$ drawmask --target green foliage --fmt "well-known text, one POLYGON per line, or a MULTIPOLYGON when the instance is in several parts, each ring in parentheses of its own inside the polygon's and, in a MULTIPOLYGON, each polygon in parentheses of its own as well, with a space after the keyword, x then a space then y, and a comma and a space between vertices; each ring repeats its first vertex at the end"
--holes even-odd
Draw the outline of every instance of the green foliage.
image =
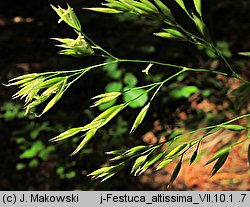
MULTIPOLYGON (((128 103, 129 107, 134 108, 140 107, 144 106, 148 99, 148 97, 147 92, 143 89, 134 89, 136 90, 131 89, 131 90, 129 90, 123 94, 123 98, 124 102, 128 103)), ((131 88, 124 88, 126 89, 130 89, 131 88)))
POLYGON ((169 95, 175 99, 186 98, 188 98, 195 93, 199 91, 199 89, 195 86, 184 86, 179 89, 175 89, 169 92, 171 93, 169 95))
POLYGON ((211 50, 211 48, 208 48, 204 45, 198 45, 198 49, 203 50, 205 50, 206 55, 210 58, 213 58, 214 59, 218 57, 218 54, 216 53, 220 53, 223 57, 227 58, 231 58, 232 57, 232 53, 230 49, 230 44, 228 42, 224 41, 219 41, 215 43, 216 50, 211 50))
POLYGON ((0 118, 1 118, 7 121, 12 120, 17 117, 19 118, 23 118, 25 117, 25 113, 23 112, 21 104, 13 104, 13 102, 7 102, 3 103, 3 104, 0 109, 0 118))
POLYGON ((124 83, 129 86, 133 87, 134 85, 135 87, 138 81, 136 77, 131 73, 126 73, 124 79, 124 83))
POLYGON ((75 171, 69 170, 67 172, 64 166, 59 166, 56 170, 57 175, 61 178, 59 179, 73 179, 76 175, 75 171))
MULTIPOLYGON (((36 107, 46 104, 44 108, 37 116, 41 116, 50 110, 61 98, 70 86, 86 73, 98 68, 102 68, 110 79, 101 94, 93 97, 95 101, 91 107, 98 107, 102 112, 86 125, 68 129, 50 140, 54 142, 71 138, 83 134, 83 138, 71 155, 74 155, 84 148, 101 129, 116 118, 124 110, 128 108, 142 108, 135 119, 131 132, 135 131, 143 121, 153 101, 164 85, 176 79, 183 83, 172 89, 168 94, 171 99, 187 99, 196 94, 200 93, 207 98, 212 92, 208 89, 201 90, 196 84, 184 85, 185 74, 198 73, 208 73, 236 79, 241 82, 246 89, 250 83, 241 77, 231 66, 226 59, 232 56, 227 42, 223 41, 213 43, 203 18, 201 0, 194 0, 193 5, 196 11, 190 10, 183 0, 174 0, 186 14, 187 21, 191 22, 195 28, 189 29, 184 28, 173 14, 171 10, 163 1, 157 0, 152 1, 144 0, 106 0, 102 7, 87 8, 88 10, 111 14, 127 13, 142 16, 161 23, 163 31, 154 33, 156 36, 173 40, 179 40, 191 43, 204 50, 210 58, 217 58, 227 66, 222 70, 194 68, 147 60, 138 60, 118 58, 97 44, 85 34, 79 21, 72 8, 67 4, 67 9, 52 6, 59 17, 59 23, 64 22, 76 32, 78 38, 52 38, 60 43, 59 47, 64 48, 58 54, 68 55, 78 57, 90 55, 99 56, 106 58, 103 62, 78 69, 62 70, 58 71, 28 74, 11 79, 6 86, 15 86, 20 89, 12 98, 25 98, 26 115, 32 112, 36 112, 36 107), (120 64, 128 63, 139 64, 148 64, 147 68, 143 71, 147 76, 151 68, 163 67, 172 69, 171 74, 163 77, 146 85, 138 86, 139 78, 133 73, 120 68, 120 64)), ((132 164, 131 172, 136 176, 144 172, 152 165, 157 171, 178 159, 178 163, 172 174, 169 185, 173 183, 179 174, 186 152, 196 145, 197 146, 190 159, 191 164, 196 160, 201 141, 220 129, 230 130, 240 132, 249 128, 241 125, 234 124, 234 122, 244 118, 250 118, 249 113, 225 122, 198 129, 184 134, 174 132, 166 141, 149 146, 141 145, 125 150, 117 150, 106 153, 112 156, 110 166, 105 166, 89 174, 92 178, 104 181, 118 173, 128 164, 132 164), (204 130, 204 135, 193 140, 179 141, 184 137, 204 130), (161 147, 166 144, 168 145, 163 152, 161 147)), ((28 147, 26 146, 20 156, 21 159, 29 159, 28 167, 33 168, 38 166, 39 159, 44 160, 48 159, 49 154, 54 151, 55 147, 46 147, 42 141, 38 140, 28 147)), ((217 160, 211 172, 212 176, 223 166, 232 148, 243 142, 239 141, 233 143, 229 146, 218 151, 206 164, 209 164, 217 160)), ((77 176, 75 172, 59 165, 56 172, 62 179, 71 179, 77 176)), ((7 105, 0 109, 6 113, 1 116, 7 120, 19 114, 19 110, 14 109, 7 105)), ((22 162, 15 167, 20 171, 27 166, 22 162)), ((127 131, 127 123, 120 117, 119 122, 125 125, 127 131)), ((16 141, 20 144, 26 143, 24 139, 20 138, 16 141)), ((119 128, 116 134, 124 134, 123 128, 119 128)), ((41 130, 33 135, 33 139, 37 137, 41 130)), ((236 94, 242 92, 237 90, 231 93, 236 94)), ((240 54, 247 55, 245 52, 240 54)))
POLYGON ((32 147, 21 154, 20 157, 21 159, 25 159, 25 158, 29 159, 36 156, 44 147, 43 143, 40 141, 36 141, 32 146, 32 147))

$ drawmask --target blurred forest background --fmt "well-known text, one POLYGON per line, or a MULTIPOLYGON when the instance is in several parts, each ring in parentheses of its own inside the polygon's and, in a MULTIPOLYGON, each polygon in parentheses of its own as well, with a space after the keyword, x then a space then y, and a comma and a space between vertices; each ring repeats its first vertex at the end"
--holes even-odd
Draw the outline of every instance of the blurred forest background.
MULTIPOLYGON (((99 167, 108 160, 104 153, 109 150, 130 147, 142 143, 153 144, 177 131, 185 131, 227 120, 249 110, 249 106, 240 104, 249 100, 249 94, 245 94, 239 99, 235 99, 230 91, 239 87, 240 83, 232 79, 226 79, 220 76, 204 74, 185 74, 164 87, 154 103, 141 127, 131 136, 128 132, 138 111, 131 109, 121 114, 107 126, 100 130, 88 146, 74 157, 69 156, 73 149, 77 146, 79 138, 71 139, 54 144, 47 142, 50 138, 69 128, 82 125, 96 116, 102 109, 89 108, 91 97, 114 88, 122 88, 129 84, 138 85, 151 80, 159 80, 168 74, 164 67, 153 70, 150 77, 140 73, 147 65, 124 65, 116 65, 89 73, 75 84, 64 96, 53 109, 41 118, 36 118, 32 115, 24 116, 23 103, 17 100, 11 101, 11 95, 15 92, 15 88, 7 88, 0 84, 0 159, 0 190, 166 190, 166 185, 169 180, 169 174, 174 168, 174 164, 156 173, 149 170, 146 174, 138 178, 130 175, 130 167, 113 178, 103 183, 92 181, 86 175, 99 167)), ((1 1, 0 24, 0 82, 5 83, 11 78, 29 72, 76 68, 103 61, 101 57, 75 58, 58 55, 51 37, 70 37, 73 31, 64 24, 57 25, 58 18, 54 11, 50 8, 50 4, 65 6, 65 1, 29 0, 25 1, 1 1)), ((187 43, 174 42, 152 36, 152 34, 161 28, 159 23, 154 21, 129 15, 107 15, 81 10, 82 7, 95 6, 100 5, 101 0, 68 0, 81 21, 83 29, 91 38, 117 56, 153 60, 193 67, 213 68, 224 67, 210 52, 187 43)), ((202 145, 205 152, 194 165, 185 164, 178 179, 170 189, 175 190, 250 190, 250 174, 247 162, 247 143, 234 149, 224 167, 213 178, 209 179, 210 166, 203 166, 213 153, 232 139, 240 139, 245 135, 228 131, 221 131, 211 137, 208 142, 202 145)), ((250 0, 233 0, 203 0, 204 20, 207 24, 213 39, 238 72, 242 74, 246 79, 250 80, 250 59, 239 56, 238 52, 250 50, 250 0)))

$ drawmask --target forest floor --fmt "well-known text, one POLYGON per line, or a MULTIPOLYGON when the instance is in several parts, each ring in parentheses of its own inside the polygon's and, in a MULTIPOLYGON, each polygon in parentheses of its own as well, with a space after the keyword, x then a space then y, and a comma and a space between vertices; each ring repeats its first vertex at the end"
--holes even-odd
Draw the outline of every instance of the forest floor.
MULTIPOLYGON (((211 135, 206 141, 201 144, 201 148, 207 152, 202 155, 190 166, 188 158, 183 164, 180 172, 176 180, 170 188, 168 189, 167 186, 175 167, 178 161, 171 163, 166 167, 156 172, 150 170, 140 178, 142 183, 151 185, 154 189, 163 190, 194 190, 202 191, 213 190, 215 191, 222 190, 226 191, 231 190, 250 190, 250 170, 247 156, 248 152, 248 143, 246 142, 233 148, 230 152, 230 154, 227 160, 223 166, 214 176, 210 177, 211 171, 214 164, 205 165, 208 160, 221 148, 226 145, 225 140, 233 140, 235 139, 240 140, 246 138, 246 133, 241 134, 227 130, 222 130, 217 133, 211 135)), ((143 138, 145 142, 152 143, 155 137, 149 132, 143 138)))

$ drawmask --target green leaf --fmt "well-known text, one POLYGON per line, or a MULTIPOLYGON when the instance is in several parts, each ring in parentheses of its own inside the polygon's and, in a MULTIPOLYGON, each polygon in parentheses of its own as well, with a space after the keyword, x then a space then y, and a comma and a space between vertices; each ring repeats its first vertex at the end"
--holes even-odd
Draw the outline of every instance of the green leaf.
POLYGON ((116 80, 120 80, 123 73, 123 70, 121 69, 117 70, 119 69, 112 71, 107 70, 109 71, 107 71, 109 77, 116 80))
POLYGON ((181 92, 182 90, 182 94, 184 98, 188 98, 193 94, 199 91, 198 87, 194 86, 184 86, 186 87, 182 87, 181 92))
POLYGON ((207 165, 211 163, 217 159, 224 156, 226 154, 228 154, 231 149, 231 146, 225 148, 223 148, 218 151, 206 164, 207 165))
POLYGON ((137 117, 134 123, 130 132, 131 133, 133 133, 136 129, 141 123, 145 117, 148 110, 150 106, 150 103, 148 103, 140 112, 137 117))
POLYGON ((223 128, 233 131, 241 131, 246 129, 246 127, 239 125, 226 125, 222 126, 223 128))
POLYGON ((148 99, 148 96, 146 90, 140 89, 132 89, 128 91, 123 94, 123 98, 125 103, 129 103, 129 107, 134 108, 136 108, 144 106, 148 99))
POLYGON ((206 90, 202 90, 201 93, 203 97, 207 97, 211 95, 211 90, 209 89, 204 89, 206 90))
POLYGON ((28 163, 30 164, 28 164, 30 168, 35 168, 39 165, 39 161, 37 159, 33 159, 28 163))
POLYGON ((194 0, 194 4, 196 9, 200 16, 202 16, 202 7, 201 0, 194 0))
POLYGON ((26 166, 24 163, 17 163, 16 168, 17 171, 23 170, 26 166))
POLYGON ((37 152, 35 150, 29 149, 25 151, 20 155, 21 160, 22 159, 28 159, 33 158, 36 154, 37 152))
POLYGON ((34 142, 30 149, 24 151, 20 156, 21 159, 29 159, 35 157, 39 151, 40 151, 44 148, 44 144, 39 140, 40 141, 36 141, 35 144, 34 142))
POLYGON ((60 175, 64 174, 65 168, 62 166, 61 166, 57 168, 56 171, 57 174, 60 175))
POLYGON ((185 86, 179 89, 175 89, 171 91, 170 91, 169 95, 176 99, 184 98, 188 98, 193 94, 199 91, 198 87, 194 86, 185 86))
POLYGON ((169 186, 174 182, 178 175, 181 169, 182 163, 182 159, 180 159, 179 163, 177 165, 174 170, 169 183, 168 186, 169 186))
POLYGON ((111 101, 110 102, 99 105, 98 108, 100 111, 103 111, 115 105, 115 104, 117 100, 117 99, 111 101))
POLYGON ((211 173, 211 177, 216 174, 218 170, 222 167, 225 162, 226 161, 229 154, 230 153, 226 153, 224 154, 221 156, 220 156, 218 160, 215 164, 213 168, 211 173))
MULTIPOLYGON (((121 77, 123 72, 123 69, 118 69, 118 62, 114 63, 106 64, 107 65, 103 66, 104 71, 105 69, 109 77, 116 80, 120 80, 121 77)), ((105 63, 108 63, 113 61, 114 60, 109 58, 107 59, 106 59, 105 63)))
POLYGON ((43 142, 39 140, 34 143, 33 144, 31 148, 33 150, 37 153, 38 152, 42 150, 43 148, 44 150, 44 146, 45 147, 43 142))
POLYGON ((39 153, 39 157, 43 160, 48 160, 49 156, 50 153, 54 151, 55 151, 55 147, 53 146, 49 146, 43 150, 39 153))
POLYGON ((66 173, 66 175, 65 175, 67 179, 71 179, 75 177, 76 176, 76 172, 75 171, 71 171, 71 172, 66 173))
POLYGON ((227 58, 231 58, 232 56, 232 52, 230 50, 230 43, 226 41, 220 41, 216 42, 217 51, 218 49, 222 55, 227 58))
POLYGON ((112 58, 107 58, 105 61, 105 63, 109 63, 103 66, 103 69, 108 71, 113 72, 117 69, 118 69, 118 62, 115 62, 112 61, 114 61, 112 58), (109 62, 113 62, 111 63, 109 62))
POLYGON ((156 171, 164 167, 165 167, 173 161, 173 159, 165 159, 161 162, 160 162, 156 169, 156 171))
POLYGON ((133 86, 132 87, 136 85, 138 81, 136 77, 137 76, 135 76, 131 73, 126 73, 125 77, 124 78, 124 83, 129 86, 133 86))
POLYGON ((108 84, 107 84, 105 88, 105 91, 108 92, 118 92, 122 90, 122 86, 123 86, 121 82, 112 82, 108 84))
POLYGON ((93 11, 98 12, 110 14, 114 14, 123 13, 120 11, 115 9, 107 8, 97 7, 94 7, 90 8, 84 8, 84 9, 93 11))

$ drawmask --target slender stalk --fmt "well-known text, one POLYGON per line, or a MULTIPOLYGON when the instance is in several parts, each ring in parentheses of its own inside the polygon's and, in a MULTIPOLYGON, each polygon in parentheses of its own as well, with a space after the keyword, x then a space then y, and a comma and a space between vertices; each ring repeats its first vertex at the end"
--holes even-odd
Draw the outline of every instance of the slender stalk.
MULTIPOLYGON (((224 122, 220 124, 214 125, 209 126, 197 129, 183 134, 179 135, 172 139, 172 141, 175 141, 180 138, 188 135, 191 135, 198 132, 202 131, 209 130, 217 128, 224 128, 222 127, 233 122, 241 119, 250 117, 250 113, 246 114, 245 114, 237 117, 228 121, 224 122)), ((203 139, 204 138, 207 136, 203 136, 199 138, 195 141, 194 141, 192 146, 203 139)), ((154 146, 162 145, 170 141, 171 140, 167 140, 165 141, 157 144, 154 146)))
POLYGON ((104 53, 109 57, 113 58, 114 59, 119 59, 117 58, 109 52, 103 48, 101 47, 97 44, 90 38, 84 33, 81 31, 80 31, 83 36, 91 43, 93 44, 96 49, 98 49, 104 53))
POLYGON ((242 140, 232 144, 232 147, 234 147, 250 139, 249 137, 246 137, 246 138, 242 140))
POLYGON ((154 64, 158 65, 171 67, 176 68, 182 69, 184 67, 182 66, 172 64, 164 63, 156 61, 146 60, 130 59, 118 59, 118 61, 122 63, 122 62, 133 63, 143 63, 154 64))
POLYGON ((186 68, 183 69, 180 71, 171 76, 163 81, 161 83, 151 98, 150 102, 153 100, 163 85, 170 80, 178 76, 188 70, 184 69, 186 68))
POLYGON ((248 81, 243 78, 237 73, 236 73, 232 67, 226 59, 216 47, 211 43, 210 45, 212 49, 209 49, 213 52, 225 63, 226 67, 230 70, 231 74, 231 76, 247 84, 250 82, 248 81))

